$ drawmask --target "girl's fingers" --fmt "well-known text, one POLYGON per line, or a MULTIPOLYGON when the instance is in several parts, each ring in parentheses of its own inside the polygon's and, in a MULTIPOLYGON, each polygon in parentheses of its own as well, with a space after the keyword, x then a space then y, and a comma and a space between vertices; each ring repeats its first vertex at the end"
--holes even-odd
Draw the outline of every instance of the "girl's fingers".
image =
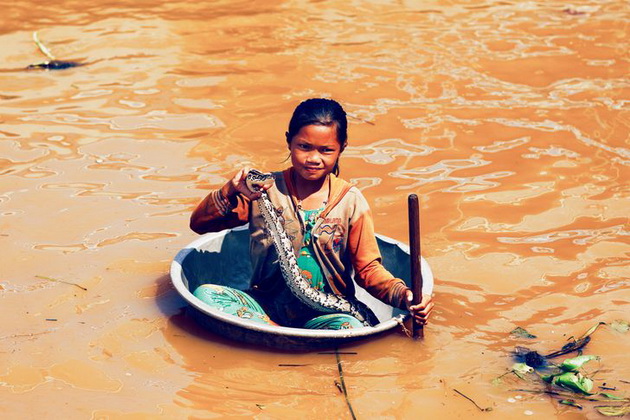
POLYGON ((406 298, 406 304, 408 309, 411 313, 416 322, 421 325, 425 325, 428 323, 428 319, 434 306, 431 295, 423 294, 422 299, 420 303, 416 305, 412 305, 413 293, 409 290, 407 290, 405 298, 406 298))
POLYGON ((232 182, 234 190, 242 194, 251 199, 259 198, 256 194, 249 190, 247 186, 245 181, 247 177, 248 172, 250 171, 250 167, 244 167, 237 172, 233 178, 232 182))
POLYGON ((425 308, 430 305, 433 305, 432 301, 432 297, 429 295, 423 295, 422 301, 416 305, 411 305, 413 294, 411 291, 407 291, 407 302, 409 302, 409 309, 420 310, 424 309, 425 308))
POLYGON ((250 172, 251 168, 248 166, 241 168, 241 181, 243 181, 244 182, 246 178, 248 173, 250 172))
MULTIPOLYGON (((246 182, 247 176, 251 168, 249 167, 243 167, 234 175, 229 184, 230 184, 228 195, 232 196, 238 193, 243 195, 251 200, 256 200, 262 195, 260 191, 251 191, 248 187, 246 182)), ((263 190, 268 190, 273 184, 268 185, 263 185, 263 190)))
POLYGON ((415 313, 419 313, 424 315, 428 315, 432 310, 434 306, 435 305, 431 302, 425 307, 423 307, 419 305, 413 308, 415 313))
POLYGON ((422 305, 417 305, 410 307, 410 311, 412 312, 414 318, 419 321, 426 321, 429 317, 431 313, 434 306, 433 302, 429 302, 424 308, 422 305))

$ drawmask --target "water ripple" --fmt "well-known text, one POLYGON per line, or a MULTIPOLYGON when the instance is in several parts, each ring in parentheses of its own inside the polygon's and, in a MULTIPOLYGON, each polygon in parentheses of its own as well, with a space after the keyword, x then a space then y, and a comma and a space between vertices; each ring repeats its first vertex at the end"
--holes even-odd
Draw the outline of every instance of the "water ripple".
POLYGON ((437 149, 424 145, 417 145, 406 142, 400 139, 387 139, 377 141, 367 145, 359 146, 348 146, 344 153, 344 158, 361 158, 369 163, 383 165, 391 163, 398 157, 427 156, 437 149))
POLYGON ((550 132, 567 131, 573 134, 576 139, 588 146, 592 146, 607 151, 616 155, 620 158, 618 162, 630 167, 630 149, 622 147, 614 147, 595 140, 585 135, 576 127, 550 120, 539 121, 523 120, 513 120, 502 118, 491 118, 487 120, 496 122, 509 127, 519 127, 550 132))
POLYGON ((508 177, 516 173, 511 171, 499 171, 478 175, 466 177, 462 177, 454 176, 453 173, 460 170, 489 165, 491 162, 478 158, 473 158, 469 159, 457 159, 443 160, 430 166, 411 169, 400 169, 392 172, 390 175, 394 177, 413 181, 411 184, 398 187, 400 189, 413 189, 426 184, 441 183, 456 184, 450 187, 440 189, 440 191, 454 193, 459 193, 486 190, 501 185, 496 179, 508 177))
POLYGON ((603 240, 614 240, 621 237, 630 236, 630 231, 626 230, 625 225, 616 225, 599 229, 579 229, 559 231, 555 231, 543 234, 523 237, 498 237, 497 241, 504 243, 517 244, 541 244, 554 242, 567 239, 573 239, 572 242, 577 245, 585 245, 594 243, 603 240))
POLYGON ((129 116, 117 116, 109 118, 88 117, 84 117, 74 114, 61 114, 63 113, 22 117, 21 120, 28 121, 46 122, 60 124, 85 125, 107 125, 113 130, 122 130, 126 131, 151 128, 155 129, 178 130, 192 130, 206 128, 214 128, 223 127, 224 125, 219 119, 211 115, 201 114, 171 114, 166 111, 155 110, 143 115, 129 116))

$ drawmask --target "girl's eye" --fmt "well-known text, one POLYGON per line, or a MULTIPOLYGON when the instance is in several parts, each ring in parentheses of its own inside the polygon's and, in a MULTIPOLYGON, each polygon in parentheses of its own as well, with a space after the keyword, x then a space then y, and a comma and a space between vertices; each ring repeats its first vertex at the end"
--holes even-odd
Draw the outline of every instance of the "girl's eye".
POLYGON ((303 150, 309 150, 309 145, 305 144, 298 144, 297 147, 303 150))

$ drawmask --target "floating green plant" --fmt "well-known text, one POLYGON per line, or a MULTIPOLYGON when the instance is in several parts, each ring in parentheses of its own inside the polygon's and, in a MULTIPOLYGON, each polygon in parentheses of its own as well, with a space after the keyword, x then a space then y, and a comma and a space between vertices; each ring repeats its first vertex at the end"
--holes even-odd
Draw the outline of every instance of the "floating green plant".
MULTIPOLYGON (((578 409, 583 409, 582 405, 577 403, 576 400, 599 402, 620 403, 621 405, 605 405, 593 407, 601 414, 607 416, 624 416, 630 413, 629 398, 605 392, 594 391, 594 380, 583 369, 586 364, 594 360, 600 360, 600 356, 579 354, 590 341, 593 334, 605 322, 599 322, 590 328, 583 334, 576 338, 572 336, 569 340, 560 350, 545 354, 520 346, 516 347, 514 355, 518 362, 513 364, 510 370, 495 378, 491 383, 498 385, 506 375, 513 374, 521 380, 526 380, 533 384, 542 382, 547 385, 543 388, 533 389, 512 389, 516 391, 538 393, 552 396, 561 404, 574 407, 578 409), (573 352, 578 352, 577 356, 568 358, 559 363, 553 363, 547 360, 573 352)), ((613 329, 622 333, 627 332, 628 322, 617 320, 608 325, 613 329)), ((530 338, 527 331, 519 327, 509 333, 526 338, 530 338)), ((599 389, 617 390, 617 387, 608 387, 605 382, 599 389)), ((627 383, 621 379, 620 382, 627 383)))
POLYGON ((601 414, 605 416, 612 417, 622 417, 630 413, 630 405, 623 405, 621 406, 596 406, 595 409, 601 414))
POLYGON ((582 367, 586 363, 592 360, 600 360, 599 356, 587 355, 581 355, 573 358, 565 359, 559 366, 559 368, 566 372, 572 372, 576 371, 582 367))
POLYGON ((578 372, 566 372, 556 375, 546 375, 541 378, 548 383, 576 392, 580 392, 588 395, 592 395, 591 391, 593 388, 593 381, 587 377, 578 372))

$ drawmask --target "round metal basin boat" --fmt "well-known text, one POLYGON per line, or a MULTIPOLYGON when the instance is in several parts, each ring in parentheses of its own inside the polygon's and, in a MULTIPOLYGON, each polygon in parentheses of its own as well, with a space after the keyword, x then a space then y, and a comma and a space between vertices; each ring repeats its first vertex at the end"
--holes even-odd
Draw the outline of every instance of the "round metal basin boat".
MULTIPOLYGON (((216 333, 229 338, 251 344, 286 350, 309 350, 338 347, 349 342, 376 337, 394 329, 404 320, 408 312, 388 305, 374 298, 362 288, 355 284, 357 298, 369 306, 379 320, 376 326, 342 330, 318 330, 266 325, 252 322, 222 312, 209 306, 194 296, 192 292, 200 285, 209 283, 233 287, 242 290, 249 289, 252 270, 249 255, 249 234, 248 225, 236 228, 202 235, 177 254, 172 262, 170 272, 172 283, 177 291, 189 305, 190 313, 200 324, 216 333)), ((393 275, 402 279, 409 285, 410 269, 409 249, 407 245, 381 235, 376 236, 383 259, 383 264, 393 275)), ((431 293, 433 289, 433 275, 427 262, 422 257, 421 264, 423 279, 423 293, 431 293)))

